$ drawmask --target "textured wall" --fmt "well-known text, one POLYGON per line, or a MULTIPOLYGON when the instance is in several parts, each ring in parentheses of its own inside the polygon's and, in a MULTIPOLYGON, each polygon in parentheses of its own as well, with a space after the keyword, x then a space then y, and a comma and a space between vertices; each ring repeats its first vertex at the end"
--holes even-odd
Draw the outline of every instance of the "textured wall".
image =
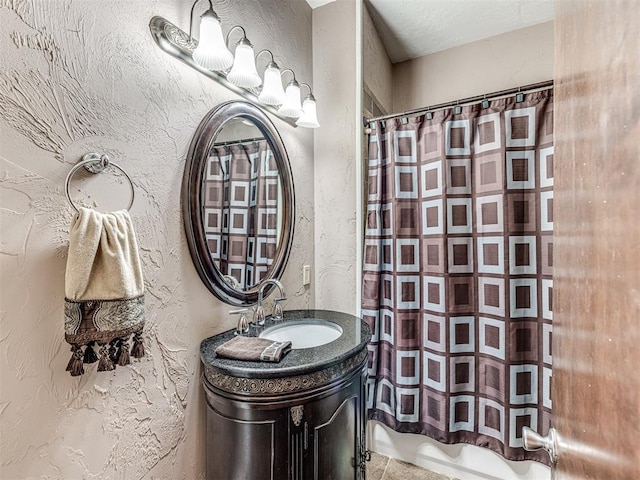
POLYGON ((393 66, 381 39, 365 4, 365 8, 363 8, 363 39, 362 43, 363 55, 363 81, 365 85, 378 102, 383 111, 390 113, 392 111, 393 93, 393 66))
POLYGON ((393 110, 399 112, 524 85, 553 79, 554 40, 553 21, 541 24, 506 33, 394 65, 393 76, 394 83, 393 98, 393 110))
MULTIPOLYGON (((201 392, 198 347, 202 339, 232 326, 227 307, 213 297, 200 281, 192 265, 182 229, 180 210, 180 184, 189 141, 203 115, 219 103, 237 97, 159 50, 147 27, 152 15, 161 15, 187 30, 190 3, 180 0, 0 0, 0 154, 1 230, 0 253, 1 292, 0 341, 0 478, 198 479, 204 475, 204 398, 201 392), (70 354, 63 335, 64 273, 71 211, 63 192, 64 178, 74 163, 88 151, 105 151, 131 175, 136 187, 136 201, 131 213, 141 248, 147 301, 146 357, 128 367, 98 374, 93 365, 82 378, 72 378, 64 371, 70 354)), ((271 48, 282 68, 293 67, 300 81, 311 81, 311 8, 301 0, 213 1, 226 27, 241 22, 256 48, 271 48)), ((314 305, 311 290, 300 285, 301 265, 313 263, 313 134, 308 130, 296 129, 274 118, 287 147, 295 179, 297 207, 294 246, 284 278, 290 309, 314 305)), ((85 181, 73 181, 72 195, 104 211, 126 206, 127 186, 105 173, 85 181)))
POLYGON ((356 18, 357 2, 350 0, 339 0, 315 9, 313 15, 313 52, 315 95, 318 100, 318 114, 322 127, 316 131, 314 152, 316 217, 315 222, 315 263, 316 307, 332 309, 354 314, 358 309, 357 293, 358 263, 357 246, 360 229, 357 225, 358 196, 356 186, 358 182, 356 161, 356 119, 357 97, 362 94, 358 87, 356 71, 356 43, 357 39, 356 18))

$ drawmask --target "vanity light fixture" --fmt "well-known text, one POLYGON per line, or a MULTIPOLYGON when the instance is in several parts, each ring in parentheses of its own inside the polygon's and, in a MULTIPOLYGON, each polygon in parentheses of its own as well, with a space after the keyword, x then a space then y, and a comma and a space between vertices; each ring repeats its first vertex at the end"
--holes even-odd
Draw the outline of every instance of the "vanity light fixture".
POLYGON ((302 108, 302 114, 296 122, 296 125, 307 128, 316 128, 320 127, 320 125, 317 118, 316 103, 315 97, 313 96, 311 88, 307 83, 301 83, 300 86, 305 86, 308 88, 309 92, 303 103, 302 108))
POLYGON ((292 69, 286 69, 281 73, 271 51, 263 49, 255 57, 253 47, 247 38, 245 30, 242 26, 236 25, 228 31, 225 42, 221 20, 213 9, 213 0, 208 0, 209 7, 200 18, 200 26, 199 41, 192 36, 193 20, 196 5, 202 0, 195 0, 191 7, 189 35, 167 20, 159 16, 153 16, 149 25, 153 38, 161 49, 206 76, 214 80, 245 99, 255 104, 293 126, 315 128, 319 126, 316 116, 315 101, 309 85, 305 84, 309 89, 309 94, 305 99, 303 108, 301 104, 300 86, 292 69), (264 71, 264 83, 256 68, 256 61, 263 52, 270 54, 271 58, 264 71), (244 34, 235 47, 235 56, 228 48, 229 35, 238 27, 244 34), (290 71, 294 78, 287 84, 286 93, 283 88, 282 75, 290 71))
POLYGON ((280 68, 275 62, 272 52, 266 49, 262 49, 256 56, 256 62, 261 53, 268 53, 271 57, 271 61, 268 63, 264 73, 264 80, 263 87, 258 97, 259 100, 264 103, 269 105, 278 106, 284 102, 285 98, 285 92, 282 84, 280 68))
POLYGON ((300 101, 300 87, 298 82, 296 81, 295 74, 291 69, 286 69, 281 73, 283 75, 288 72, 292 72, 293 78, 288 84, 285 91, 285 98, 284 102, 278 110, 279 113, 287 117, 298 118, 302 113, 302 107, 300 101))
MULTIPOLYGON (((223 35, 219 18, 213 9, 211 1, 208 2, 210 7, 200 18, 200 40, 192 55, 194 62, 204 68, 209 70, 220 71, 227 70, 232 66, 234 58, 232 53, 227 48, 223 35)), ((192 40, 193 13, 198 0, 192 5, 190 20, 190 31, 189 36, 192 40)))

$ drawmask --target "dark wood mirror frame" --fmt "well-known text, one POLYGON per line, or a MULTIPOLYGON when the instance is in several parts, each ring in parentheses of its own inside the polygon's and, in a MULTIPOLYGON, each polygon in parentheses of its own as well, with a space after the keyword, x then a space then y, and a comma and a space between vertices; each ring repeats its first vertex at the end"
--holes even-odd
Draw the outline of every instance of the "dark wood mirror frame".
MULTIPOLYGON (((224 280, 210 253, 205 235, 202 202, 205 170, 210 152, 217 135, 228 122, 237 118, 249 120, 258 128, 270 145, 279 171, 282 189, 283 209, 281 233, 273 262, 268 271, 265 279, 279 279, 284 271, 291 247, 294 229, 294 216, 295 206, 293 178, 289 161, 282 139, 271 121, 256 105, 242 101, 228 101, 211 110, 203 119, 194 134, 186 161, 182 185, 181 197, 184 226, 188 245, 194 265, 202 281, 215 296, 226 303, 238 306, 247 306, 257 302, 260 282, 248 290, 240 291, 234 289, 224 280)), ((270 285, 266 291, 267 295, 274 285, 270 285)))

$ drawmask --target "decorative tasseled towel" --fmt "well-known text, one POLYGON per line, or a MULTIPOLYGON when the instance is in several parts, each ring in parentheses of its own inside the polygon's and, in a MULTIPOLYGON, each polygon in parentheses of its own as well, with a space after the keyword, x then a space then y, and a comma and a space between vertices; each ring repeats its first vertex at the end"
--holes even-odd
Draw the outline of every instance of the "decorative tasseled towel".
POLYGON ((83 363, 93 363, 99 360, 98 371, 114 370, 116 364, 122 366, 130 364, 130 355, 138 359, 145 355, 141 336, 145 320, 144 309, 144 286, 136 238, 130 216, 126 210, 104 214, 81 207, 71 223, 69 247, 65 279, 65 339, 71 346, 72 356, 67 368, 73 377, 84 374, 83 363), (93 348, 96 343, 99 348, 99 359, 93 348), (129 352, 130 336, 133 335, 133 344, 129 352))
POLYGON ((267 339, 254 337, 237 336, 217 347, 215 351, 216 355, 224 358, 251 361, 279 362, 283 356, 291 350, 291 341, 280 342, 267 339))

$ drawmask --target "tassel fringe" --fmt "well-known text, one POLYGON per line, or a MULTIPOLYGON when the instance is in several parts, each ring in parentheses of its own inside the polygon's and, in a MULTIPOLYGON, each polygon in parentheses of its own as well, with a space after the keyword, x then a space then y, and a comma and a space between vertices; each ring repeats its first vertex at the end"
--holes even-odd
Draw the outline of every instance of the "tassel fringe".
POLYGON ((131 364, 131 357, 136 358, 141 358, 145 355, 144 346, 141 334, 137 332, 133 336, 131 349, 128 338, 114 338, 110 343, 99 346, 99 359, 94 349, 96 341, 90 341, 86 346, 83 353, 82 346, 76 345, 71 345, 71 350, 72 354, 65 371, 70 372, 71 376, 79 376, 84 374, 83 364, 89 364, 98 362, 97 372, 114 370, 118 366, 125 366, 131 364))
POLYGON ((106 345, 100 346, 100 357, 98 365, 97 371, 110 371, 116 369, 112 361, 109 356, 109 349, 106 345))
POLYGON ((71 347, 72 354, 71 358, 67 366, 66 371, 70 372, 71 376, 78 376, 84 374, 83 363, 83 355, 82 348, 76 344, 71 347))
POLYGON ((117 364, 120 366, 125 366, 130 364, 129 344, 127 339, 123 339, 120 344, 119 352, 117 364))
POLYGON ((116 339, 111 340, 109 350, 109 359, 110 359, 112 363, 117 363, 119 352, 120 339, 116 338, 116 339))
POLYGON ((141 358, 145 355, 144 346, 140 333, 136 332, 133 338, 133 345, 131 349, 131 356, 135 358, 141 358))
POLYGON ((91 364, 97 362, 98 358, 93 348, 96 342, 92 341, 86 346, 84 353, 84 356, 83 363, 87 364, 91 364))

